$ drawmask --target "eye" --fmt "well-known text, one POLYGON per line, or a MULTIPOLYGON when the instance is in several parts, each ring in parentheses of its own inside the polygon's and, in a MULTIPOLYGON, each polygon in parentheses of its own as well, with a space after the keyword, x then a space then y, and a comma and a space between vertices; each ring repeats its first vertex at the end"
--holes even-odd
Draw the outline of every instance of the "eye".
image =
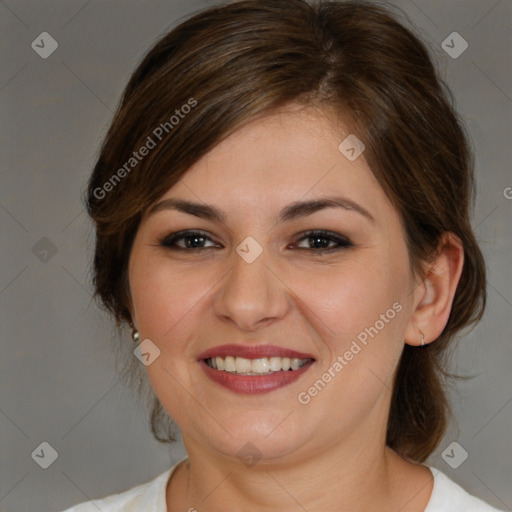
POLYGON ((197 231, 184 231, 169 235, 160 241, 160 245, 169 249, 183 250, 192 249, 206 249, 214 247, 218 247, 211 239, 208 235, 197 231), (210 241, 214 244, 210 246, 205 246, 206 241, 210 241))
MULTIPOLYGON (((321 230, 305 232, 296 245, 294 246, 301 250, 307 250, 315 252, 328 252, 350 247, 354 246, 347 238, 335 233, 321 230), (300 243, 305 240, 309 240, 308 247, 300 247, 300 243)), ((168 235, 158 243, 163 247, 173 250, 197 250, 215 248, 219 248, 219 245, 214 242, 208 235, 199 231, 183 231, 168 235), (212 245, 205 245, 208 243, 212 245)))
POLYGON ((297 244, 298 249, 304 249, 316 252, 324 252, 343 249, 344 248, 352 247, 353 245, 347 238, 335 233, 321 230, 317 231, 311 231, 304 233, 303 237, 299 239, 299 243, 304 240, 309 240, 309 247, 301 247, 297 244))

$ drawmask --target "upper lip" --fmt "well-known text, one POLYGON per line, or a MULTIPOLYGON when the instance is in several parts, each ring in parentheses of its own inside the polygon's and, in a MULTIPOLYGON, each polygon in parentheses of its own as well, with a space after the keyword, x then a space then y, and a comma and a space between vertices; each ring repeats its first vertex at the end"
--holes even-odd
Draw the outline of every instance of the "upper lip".
POLYGON ((314 359, 312 355, 281 347, 272 345, 252 345, 226 344, 225 345, 217 346, 207 350, 198 355, 198 360, 208 359, 214 357, 225 357, 229 356, 238 357, 242 357, 248 359, 255 359, 269 357, 284 357, 302 359, 314 359))

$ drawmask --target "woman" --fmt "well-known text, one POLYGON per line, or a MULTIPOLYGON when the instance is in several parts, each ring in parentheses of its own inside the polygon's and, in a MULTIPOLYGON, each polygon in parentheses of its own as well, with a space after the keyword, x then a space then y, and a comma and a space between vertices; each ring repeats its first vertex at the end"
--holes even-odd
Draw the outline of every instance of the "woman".
POLYGON ((470 495, 436 469, 421 464, 437 446, 445 430, 448 407, 443 385, 442 358, 457 332, 481 319, 485 303, 485 266, 468 219, 473 187, 471 155, 465 133, 423 44, 384 8, 359 2, 307 2, 303 0, 247 0, 205 10, 174 29, 152 48, 131 78, 105 140, 89 184, 87 206, 97 231, 93 278, 97 295, 121 327, 130 325, 136 345, 135 371, 146 371, 155 396, 151 427, 158 440, 168 441, 166 413, 179 425, 188 457, 151 482, 109 498, 72 507, 68 512, 103 511, 390 511, 415 512, 496 510, 470 495))

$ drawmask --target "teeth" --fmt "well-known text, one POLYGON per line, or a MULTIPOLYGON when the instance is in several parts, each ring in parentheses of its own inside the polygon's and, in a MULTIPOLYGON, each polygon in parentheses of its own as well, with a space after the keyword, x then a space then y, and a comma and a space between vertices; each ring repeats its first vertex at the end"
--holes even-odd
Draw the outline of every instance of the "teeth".
POLYGON ((260 359, 256 359, 252 360, 252 369, 251 371, 255 373, 268 373, 269 371, 269 363, 268 358, 258 358, 260 359))
POLYGON ((221 357, 217 357, 206 359, 207 364, 214 369, 240 374, 249 375, 263 375, 278 371, 297 370, 309 361, 309 359, 287 358, 276 357, 252 359, 231 356, 221 357))
POLYGON ((282 358, 278 357, 273 357, 269 358, 269 367, 271 371, 281 371, 282 367, 281 366, 281 362, 282 358))
POLYGON ((224 370, 228 372, 236 372, 236 363, 235 358, 231 356, 227 356, 224 360, 224 370))
POLYGON ((247 373, 252 371, 252 365, 250 360, 244 358, 238 357, 236 358, 235 367, 236 373, 247 373))
POLYGON ((300 359, 294 358, 291 361, 291 368, 292 370, 296 370, 299 369, 300 365, 300 359))

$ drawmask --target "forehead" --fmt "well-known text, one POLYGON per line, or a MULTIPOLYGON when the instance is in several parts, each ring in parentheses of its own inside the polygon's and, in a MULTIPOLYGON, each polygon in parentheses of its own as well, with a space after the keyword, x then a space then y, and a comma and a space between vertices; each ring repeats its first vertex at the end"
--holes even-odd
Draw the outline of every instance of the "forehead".
POLYGON ((186 184, 213 192, 225 188, 227 193, 235 189, 249 195, 253 192, 266 194, 289 193, 304 195, 314 188, 320 191, 334 191, 342 185, 347 189, 359 183, 362 187, 371 188, 379 186, 362 156, 351 162, 338 147, 350 135, 349 129, 340 122, 335 126, 328 117, 316 109, 291 106, 245 124, 215 147, 188 170, 183 179, 186 184))

